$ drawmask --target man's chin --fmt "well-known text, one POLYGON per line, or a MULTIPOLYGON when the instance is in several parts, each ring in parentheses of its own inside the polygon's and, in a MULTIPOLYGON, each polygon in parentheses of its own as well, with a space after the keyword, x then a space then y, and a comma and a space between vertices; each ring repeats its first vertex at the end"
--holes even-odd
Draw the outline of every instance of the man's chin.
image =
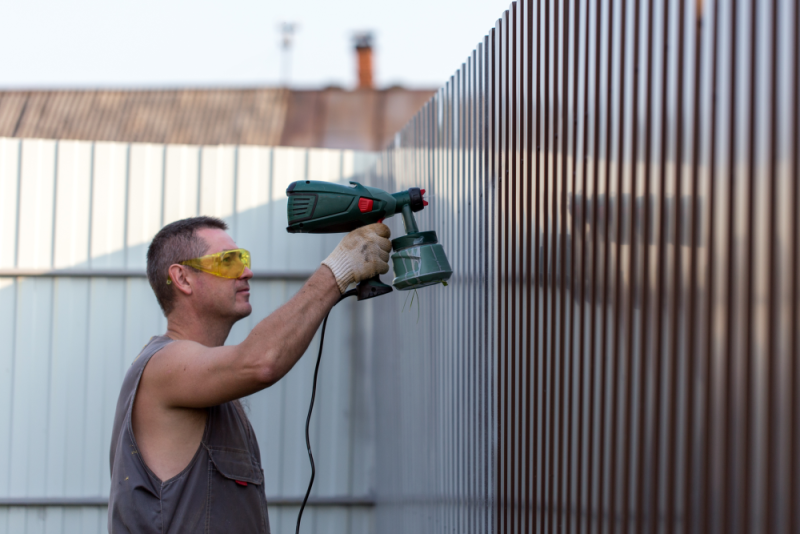
POLYGON ((248 317, 252 312, 252 307, 249 302, 248 303, 244 303, 238 306, 236 310, 236 319, 237 321, 244 318, 248 317))

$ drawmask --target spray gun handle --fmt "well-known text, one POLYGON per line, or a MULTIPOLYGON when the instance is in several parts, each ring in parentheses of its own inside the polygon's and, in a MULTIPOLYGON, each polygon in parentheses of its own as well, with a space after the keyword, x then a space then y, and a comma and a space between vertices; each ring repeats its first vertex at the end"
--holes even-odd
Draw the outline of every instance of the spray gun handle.
POLYGON ((393 291, 392 287, 381 282, 380 277, 377 275, 369 279, 363 280, 359 283, 357 285, 355 289, 357 298, 359 301, 368 299, 383 295, 393 291))

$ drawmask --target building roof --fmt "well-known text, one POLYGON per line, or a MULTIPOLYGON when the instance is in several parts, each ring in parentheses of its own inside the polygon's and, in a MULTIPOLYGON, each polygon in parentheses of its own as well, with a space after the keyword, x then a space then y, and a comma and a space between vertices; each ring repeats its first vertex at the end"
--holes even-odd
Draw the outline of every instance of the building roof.
POLYGON ((401 88, 391 88, 383 90, 362 89, 353 91, 346 91, 338 89, 328 89, 317 91, 291 91, 281 142, 282 146, 315 147, 367 150, 380 150, 387 146, 396 132, 400 131, 405 125, 434 94, 434 90, 409 90, 401 88))
POLYGON ((176 90, 83 90, 61 91, 14 91, 0 92, 0 136, 14 137, 70 139, 102 141, 169 143, 174 144, 244 144, 275 145, 280 139, 289 92, 281 89, 180 89, 176 90))
POLYGON ((378 150, 386 146, 391 139, 434 93, 434 91, 400 89, 343 91, 335 88, 316 91, 304 91, 275 88, 248 89, 99 90, 7 91, 0 91, 0 137, 13 137, 208 145, 231 144, 339 148, 378 150))

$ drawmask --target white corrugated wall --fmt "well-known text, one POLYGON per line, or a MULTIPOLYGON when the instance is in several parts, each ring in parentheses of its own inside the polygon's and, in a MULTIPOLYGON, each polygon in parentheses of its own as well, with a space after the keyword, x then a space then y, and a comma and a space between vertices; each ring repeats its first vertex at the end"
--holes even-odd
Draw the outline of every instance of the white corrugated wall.
MULTIPOLYGON (((165 223, 200 214, 223 217, 238 245, 251 250, 255 277, 251 283, 253 314, 235 326, 228 342, 239 343, 256 323, 292 296, 342 236, 287 235, 285 187, 292 181, 309 178, 336 181, 350 179, 372 161, 372 155, 350 151, 233 146, 180 146, 0 138, 0 534, 106 532, 106 500, 109 490, 109 442, 119 385, 129 364, 151 336, 164 332, 166 323, 144 275, 146 249, 150 239, 165 223)), ((353 302, 344 302, 330 316, 312 432, 317 470, 313 504, 304 516, 304 533, 372 533, 371 495, 374 452, 367 363, 354 348, 353 302)), ((261 447, 273 533, 293 531, 296 511, 310 475, 303 434, 317 341, 283 381, 245 401, 261 447)))

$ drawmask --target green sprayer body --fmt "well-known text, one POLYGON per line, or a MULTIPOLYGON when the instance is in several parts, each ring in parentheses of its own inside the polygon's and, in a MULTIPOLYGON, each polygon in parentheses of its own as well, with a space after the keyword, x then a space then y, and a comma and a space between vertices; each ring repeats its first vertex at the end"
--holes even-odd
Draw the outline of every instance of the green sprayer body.
POLYGON ((444 282, 452 276, 452 270, 434 231, 419 232, 413 213, 422 210, 427 203, 423 198, 424 190, 413 188, 392 194, 377 188, 364 186, 356 182, 350 182, 350 186, 319 181, 295 181, 287 187, 288 205, 287 209, 288 221, 287 231, 291 233, 340 233, 349 232, 357 228, 378 222, 398 214, 402 214, 407 235, 394 239, 392 245, 395 252, 392 256, 395 277, 392 283, 397 290, 408 290, 444 282))

